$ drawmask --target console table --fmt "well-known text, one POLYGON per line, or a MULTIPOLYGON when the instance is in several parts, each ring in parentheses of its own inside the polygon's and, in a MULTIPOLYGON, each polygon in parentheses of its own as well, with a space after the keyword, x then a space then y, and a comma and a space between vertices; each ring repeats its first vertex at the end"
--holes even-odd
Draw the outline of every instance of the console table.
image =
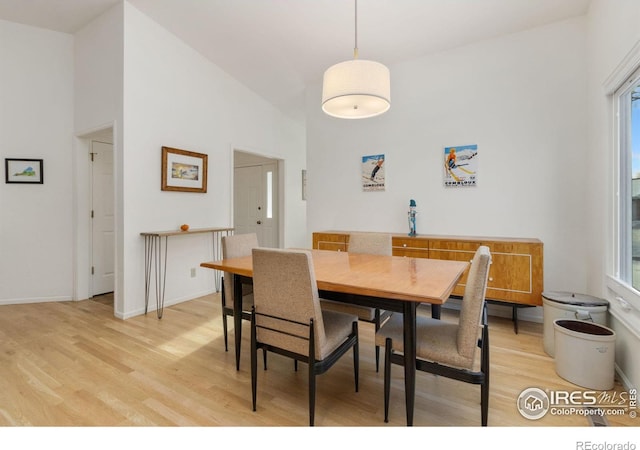
MULTIPOLYGON (((147 314, 151 283, 151 273, 153 272, 155 276, 154 280, 156 297, 157 313, 158 318, 161 319, 163 314, 166 277, 168 238, 171 236, 178 236, 205 233, 211 233, 213 236, 213 259, 222 259, 221 242, 221 237, 229 235, 233 233, 234 228, 201 228, 199 229, 190 229, 186 231, 177 230, 165 231, 145 232, 139 233, 144 237, 145 243, 145 314, 147 314)), ((220 290, 221 271, 214 271, 216 292, 220 290)))

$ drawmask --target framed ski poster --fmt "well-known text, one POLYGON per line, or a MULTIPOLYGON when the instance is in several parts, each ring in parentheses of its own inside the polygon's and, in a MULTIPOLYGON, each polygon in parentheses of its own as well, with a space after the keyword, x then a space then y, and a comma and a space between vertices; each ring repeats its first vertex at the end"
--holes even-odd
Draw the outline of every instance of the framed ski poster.
POLYGON ((361 176, 362 180, 363 191, 385 191, 385 169, 384 164, 385 158, 383 153, 378 155, 362 156, 361 176))
POLYGON ((444 148, 444 183, 445 187, 475 186, 477 181, 478 146, 476 144, 472 145, 468 145, 444 148))

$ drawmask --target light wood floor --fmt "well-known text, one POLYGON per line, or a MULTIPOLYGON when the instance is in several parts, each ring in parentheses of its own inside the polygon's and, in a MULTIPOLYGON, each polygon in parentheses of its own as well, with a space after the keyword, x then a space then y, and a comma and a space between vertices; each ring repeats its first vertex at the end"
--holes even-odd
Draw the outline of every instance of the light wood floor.
MULTIPOLYGON (((305 364, 295 373, 291 359, 269 354, 269 371, 259 370, 258 412, 251 411, 249 344, 249 324, 244 321, 241 371, 235 371, 232 330, 229 352, 224 351, 219 295, 215 294, 166 308, 160 321, 154 312, 124 321, 113 317, 113 307, 107 301, 87 301, 0 306, 0 426, 304 426, 308 425, 307 376, 305 364)), ((524 388, 580 390, 556 375, 553 360, 542 351, 542 324, 521 322, 517 336, 509 320, 491 316, 491 385, 489 426, 589 426, 588 420, 580 415, 554 416, 549 414, 536 422, 520 416, 515 400, 524 388)), ((316 426, 405 426, 402 367, 393 366, 390 424, 383 423, 383 374, 375 372, 372 325, 360 323, 360 392, 354 393, 351 354, 318 379, 316 415, 316 426)), ((415 417, 415 426, 480 426, 479 387, 418 372, 415 417)), ((607 418, 610 426, 638 425, 626 415, 607 418)), ((444 320, 455 318, 455 312, 444 311, 444 320)))

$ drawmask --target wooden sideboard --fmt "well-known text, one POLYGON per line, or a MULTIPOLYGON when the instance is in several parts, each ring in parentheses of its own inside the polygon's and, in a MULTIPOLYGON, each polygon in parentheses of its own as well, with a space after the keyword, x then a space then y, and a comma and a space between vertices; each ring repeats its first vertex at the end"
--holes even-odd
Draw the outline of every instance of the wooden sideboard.
MULTIPOLYGON (((393 256, 470 261, 478 247, 482 245, 488 246, 492 255, 492 264, 490 270, 486 296, 489 301, 506 304, 513 307, 513 319, 517 330, 517 307, 542 306, 543 278, 543 244, 539 239, 432 235, 419 235, 412 237, 401 234, 392 234, 393 256)), ((324 231, 313 233, 313 248, 338 251, 348 251, 349 231, 324 231)), ((466 281, 465 273, 451 295, 462 297, 466 281)))

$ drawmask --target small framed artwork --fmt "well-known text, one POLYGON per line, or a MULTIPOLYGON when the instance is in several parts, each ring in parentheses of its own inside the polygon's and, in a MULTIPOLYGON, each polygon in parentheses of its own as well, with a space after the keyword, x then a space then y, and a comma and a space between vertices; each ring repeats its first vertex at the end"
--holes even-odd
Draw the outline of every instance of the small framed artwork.
POLYGON ((43 159, 23 159, 5 158, 5 179, 6 183, 37 184, 43 184, 43 159))
POLYGON ((208 155, 169 147, 162 146, 162 175, 161 189, 164 191, 175 191, 207 193, 207 167, 208 155))
POLYGON ((444 186, 451 187, 476 186, 478 172, 478 144, 451 147, 444 147, 444 186))
POLYGON ((384 191, 386 182, 384 162, 386 157, 383 153, 378 155, 370 155, 362 157, 361 171, 361 175, 363 191, 384 191))

